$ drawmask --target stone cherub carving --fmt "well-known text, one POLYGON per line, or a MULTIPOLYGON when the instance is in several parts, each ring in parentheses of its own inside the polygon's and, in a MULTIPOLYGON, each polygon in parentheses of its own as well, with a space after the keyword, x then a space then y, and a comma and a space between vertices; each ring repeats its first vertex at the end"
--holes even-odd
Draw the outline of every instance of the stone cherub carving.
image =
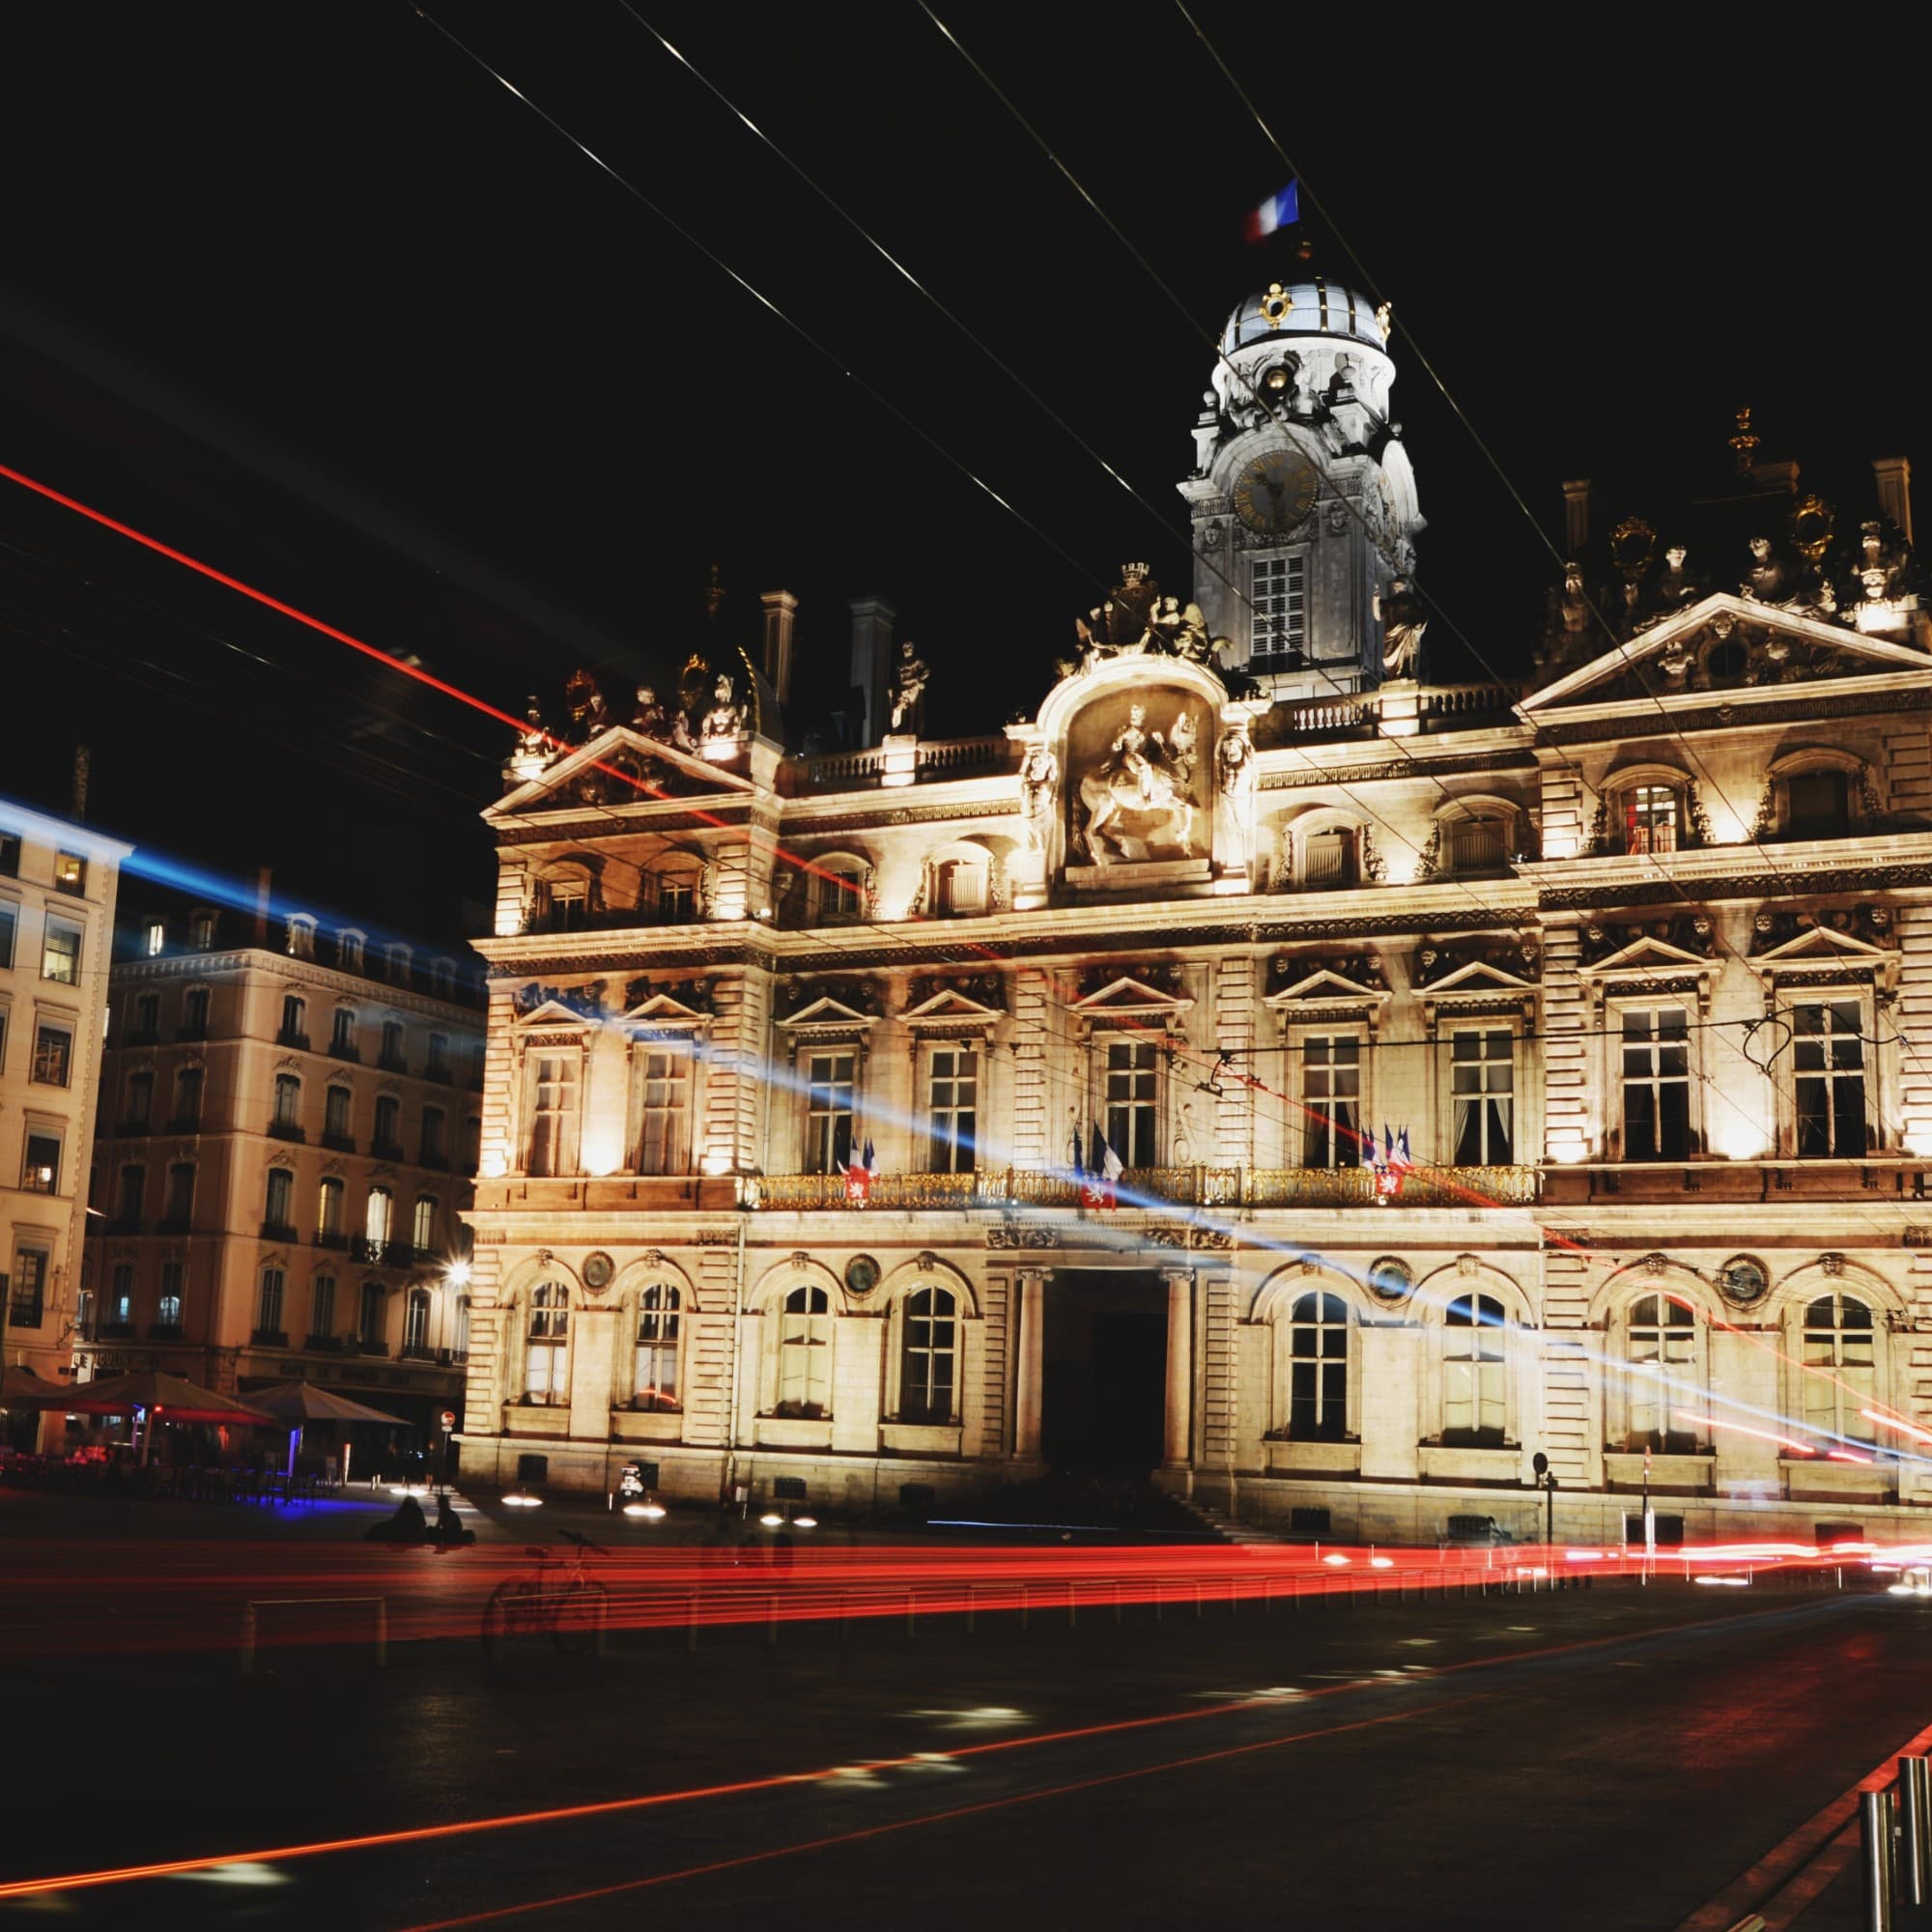
POLYGON ((923 697, 930 676, 929 667, 917 656, 914 642, 907 640, 900 645, 900 659, 895 669, 895 687, 891 708, 891 729, 895 733, 907 727, 917 735, 923 727, 923 697))

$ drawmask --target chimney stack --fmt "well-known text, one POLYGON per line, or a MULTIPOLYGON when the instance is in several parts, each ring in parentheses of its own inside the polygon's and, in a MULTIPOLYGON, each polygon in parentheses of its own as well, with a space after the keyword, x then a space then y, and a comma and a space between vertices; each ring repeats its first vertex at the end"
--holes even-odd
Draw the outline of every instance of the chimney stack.
POLYGON ((794 619, 798 602, 796 596, 787 590, 780 589, 762 593, 763 618, 763 669, 781 706, 788 704, 790 696, 794 619))
POLYGON ((1591 487, 1589 478, 1565 481, 1562 485, 1566 514, 1566 554, 1575 559, 1589 540, 1591 487))
POLYGON ((1873 464, 1881 508, 1896 526, 1907 544, 1913 541, 1909 460, 1901 456, 1877 458, 1873 464))
POLYGON ((887 693, 892 668, 892 645, 895 611, 884 597, 870 596, 851 600, 853 623, 850 680, 863 704, 862 742, 868 747, 879 741, 888 713, 887 693))

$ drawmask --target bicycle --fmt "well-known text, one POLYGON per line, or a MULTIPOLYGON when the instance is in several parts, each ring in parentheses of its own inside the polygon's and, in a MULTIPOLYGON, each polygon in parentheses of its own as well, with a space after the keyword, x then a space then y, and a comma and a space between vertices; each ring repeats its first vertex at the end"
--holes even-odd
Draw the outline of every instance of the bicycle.
POLYGON ((584 1574, 588 1555, 609 1556, 608 1550, 565 1527, 559 1533, 575 1548, 570 1557, 558 1557, 551 1548, 526 1545, 526 1553, 537 1559, 535 1570, 526 1577, 504 1579, 491 1594, 482 1616, 481 1638, 487 1659, 499 1658, 503 1645, 521 1635, 549 1634, 558 1651, 580 1656, 598 1641, 605 1625, 610 1596, 604 1585, 584 1574))

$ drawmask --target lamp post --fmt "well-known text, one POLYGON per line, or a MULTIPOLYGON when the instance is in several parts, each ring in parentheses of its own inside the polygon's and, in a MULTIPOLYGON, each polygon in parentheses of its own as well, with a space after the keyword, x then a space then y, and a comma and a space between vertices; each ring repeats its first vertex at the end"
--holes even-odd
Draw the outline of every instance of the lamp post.
POLYGON ((1544 1489, 1546 1499, 1546 1566, 1553 1588, 1555 1575, 1553 1567, 1553 1496, 1558 1484, 1547 1455, 1539 1450, 1533 1457, 1532 1466, 1538 1485, 1544 1489))

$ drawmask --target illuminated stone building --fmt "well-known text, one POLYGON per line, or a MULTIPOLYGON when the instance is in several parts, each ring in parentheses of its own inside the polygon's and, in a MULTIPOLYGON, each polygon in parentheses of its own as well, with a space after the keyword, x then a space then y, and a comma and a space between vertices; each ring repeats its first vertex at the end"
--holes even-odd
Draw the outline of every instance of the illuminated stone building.
MULTIPOLYGON (((70 820, 9 804, 0 804, 0 1211, 6 1286, 0 1293, 0 1364, 26 1368, 49 1382, 70 1371, 77 1308, 87 1170, 107 993, 106 962, 121 866, 133 848, 70 820)), ((32 1448, 43 1426, 41 1416, 25 1409, 5 1418, 5 1439, 14 1447, 32 1448)))
POLYGON ((1411 570, 1420 498, 1390 408, 1385 315, 1317 280, 1251 298, 1233 314, 1194 434, 1192 597, 1165 597, 1136 564, 1087 615, 1038 710, 989 741, 933 735, 925 668, 875 600, 856 607, 852 678, 874 729, 860 749, 792 755, 782 743, 793 600, 768 595, 762 676, 693 663, 681 693, 611 709, 580 687, 567 750, 531 726, 487 816, 501 855, 491 994, 465 1470, 600 1490, 633 1458, 686 1498, 794 1480, 818 1503, 852 1506, 1066 1471, 1140 1474, 1262 1523, 1371 1540, 1537 1528, 1536 1457, 1548 1458, 1564 1532, 1615 1542, 1643 1487, 1691 1532, 1871 1520, 1931 1500, 1932 1284, 1932 662, 1913 574, 1905 465, 1879 462, 1870 504, 1824 505, 1740 429, 1728 475, 1694 511, 1603 524, 1586 484, 1567 486, 1573 565, 1551 597, 1533 684, 1431 682, 1411 570), (1125 1170, 1111 1189, 1078 1174, 1111 1151, 1125 1170))
POLYGON ((482 1041, 473 965, 274 903, 254 913, 152 892, 123 908, 94 1153, 93 1208, 75 1361, 81 1378, 156 1366, 227 1392, 300 1378, 358 1396, 427 1430, 460 1393, 469 1317, 465 1228, 480 1119, 482 1041))

